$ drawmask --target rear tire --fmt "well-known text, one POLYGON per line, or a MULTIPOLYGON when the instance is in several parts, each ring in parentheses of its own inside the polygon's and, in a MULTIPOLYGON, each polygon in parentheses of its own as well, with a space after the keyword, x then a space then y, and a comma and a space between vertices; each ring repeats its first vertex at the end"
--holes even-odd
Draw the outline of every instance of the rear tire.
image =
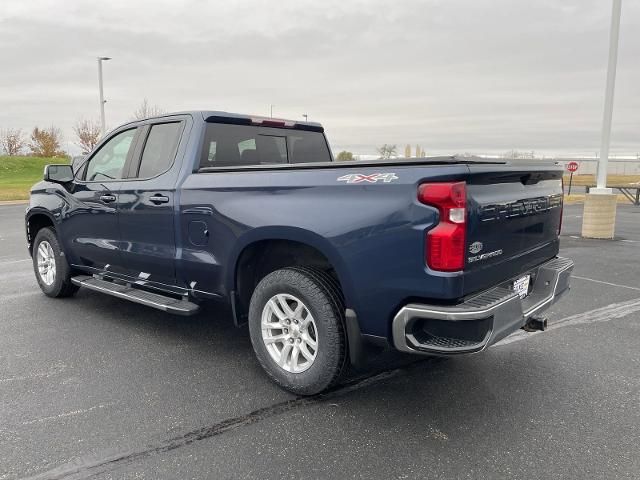
POLYGON ((252 295, 249 311, 249 327, 252 345, 260 364, 273 381, 286 390, 299 395, 314 395, 326 389, 338 381, 345 366, 346 354, 346 341, 344 325, 344 304, 337 284, 329 275, 318 269, 307 267, 290 267, 272 272, 261 280, 252 295))
POLYGON ((70 297, 80 288, 71 282, 72 271, 61 248, 55 231, 49 227, 40 229, 35 238, 32 254, 33 267, 38 284, 45 295, 52 297, 70 297))

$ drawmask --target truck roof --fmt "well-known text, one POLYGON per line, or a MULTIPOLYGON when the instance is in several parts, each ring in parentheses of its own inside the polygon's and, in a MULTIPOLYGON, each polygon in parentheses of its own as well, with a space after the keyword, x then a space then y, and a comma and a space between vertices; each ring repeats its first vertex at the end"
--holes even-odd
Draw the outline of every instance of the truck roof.
POLYGON ((320 123, 306 121, 267 117, 263 116, 212 110, 194 110, 190 111, 181 111, 161 114, 137 120, 128 123, 133 123, 144 120, 168 117, 178 115, 191 115, 195 117, 201 116, 204 121, 209 122, 243 124, 252 124, 268 126, 283 127, 313 131, 324 132, 324 128, 320 123))

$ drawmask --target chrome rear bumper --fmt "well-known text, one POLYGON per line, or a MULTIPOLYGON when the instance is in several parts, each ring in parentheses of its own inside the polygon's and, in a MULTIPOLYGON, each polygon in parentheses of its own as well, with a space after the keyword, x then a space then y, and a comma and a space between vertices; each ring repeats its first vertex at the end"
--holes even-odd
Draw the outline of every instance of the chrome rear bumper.
POLYGON ((532 285, 529 294, 523 300, 512 290, 510 281, 474 296, 457 305, 446 305, 409 304, 401 308, 393 320, 392 326, 393 344, 398 350, 409 353, 447 355, 478 352, 502 339, 525 325, 528 319, 546 309, 569 289, 570 278, 574 265, 573 261, 565 258, 557 257, 543 264, 531 271, 532 285))

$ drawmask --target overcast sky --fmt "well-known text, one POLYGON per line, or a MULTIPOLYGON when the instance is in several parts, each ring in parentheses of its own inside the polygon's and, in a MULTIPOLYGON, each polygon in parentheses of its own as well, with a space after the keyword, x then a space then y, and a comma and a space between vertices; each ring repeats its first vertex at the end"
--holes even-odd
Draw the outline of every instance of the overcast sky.
MULTIPOLYGON (((0 0, 0 129, 55 125, 62 127, 67 143, 73 143, 73 126, 80 118, 99 118, 96 55, 113 56, 104 66, 107 125, 113 127, 128 120, 144 98, 166 110, 211 109, 266 115, 274 103, 274 117, 301 118, 303 113, 324 124, 334 151, 347 149, 364 155, 384 143, 421 145, 429 153, 498 153, 513 149, 552 154, 592 154, 599 149, 611 10, 611 0, 391 0, 387 1, 315 0, 180 1, 100 0, 88 1, 52 0, 0 0)), ((622 20, 611 152, 640 153, 640 1, 623 0, 622 20)))

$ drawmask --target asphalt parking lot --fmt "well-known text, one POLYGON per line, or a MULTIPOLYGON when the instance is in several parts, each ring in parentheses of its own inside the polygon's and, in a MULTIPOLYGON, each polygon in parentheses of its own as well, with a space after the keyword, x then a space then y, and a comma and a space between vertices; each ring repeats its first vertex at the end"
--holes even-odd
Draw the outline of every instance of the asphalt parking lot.
POLYGON ((265 377, 253 355, 247 331, 234 329, 227 311, 212 307, 195 317, 177 317, 82 289, 73 299, 56 300, 45 297, 37 287, 26 252, 22 220, 24 204, 0 208, 0 479, 45 478, 155 479, 194 478, 640 478, 640 207, 620 205, 614 242, 579 239, 582 205, 565 206, 561 254, 576 260, 572 291, 549 312, 550 329, 544 333, 516 334, 482 354, 443 360, 384 354, 367 370, 352 375, 344 384, 328 394, 302 400, 280 390, 265 377))

